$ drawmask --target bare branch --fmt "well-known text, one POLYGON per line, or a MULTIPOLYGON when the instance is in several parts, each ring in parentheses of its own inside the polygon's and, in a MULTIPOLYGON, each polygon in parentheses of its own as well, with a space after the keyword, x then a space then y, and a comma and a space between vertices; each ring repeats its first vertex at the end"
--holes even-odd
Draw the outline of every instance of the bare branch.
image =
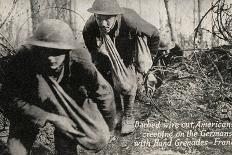
POLYGON ((205 13, 199 22, 199 24, 197 26, 194 30, 195 31, 194 38, 194 47, 195 45, 195 41, 197 36, 198 30, 203 20, 207 15, 207 14, 215 8, 220 1, 221 0, 217 0, 213 6, 205 13))
POLYGON ((0 25, 0 30, 2 27, 6 22, 11 15, 11 14, 13 11, 15 7, 18 0, 14 0, 13 3, 12 7, 11 7, 10 11, 9 11, 7 16, 4 20, 0 25))

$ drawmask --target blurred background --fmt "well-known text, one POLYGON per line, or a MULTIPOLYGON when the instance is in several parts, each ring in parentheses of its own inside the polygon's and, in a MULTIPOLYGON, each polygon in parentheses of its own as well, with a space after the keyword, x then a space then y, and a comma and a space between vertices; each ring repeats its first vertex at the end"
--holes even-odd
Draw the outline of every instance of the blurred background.
MULTIPOLYGON (((69 23, 75 33, 76 38, 82 43, 83 43, 81 32, 86 21, 91 14, 87 12, 87 9, 91 7, 93 0, 0 0, 0 42, 5 45, 11 44, 12 47, 17 47, 23 43, 27 37, 31 36, 37 25, 41 20, 48 18, 56 18, 61 19, 69 23)), ((121 7, 127 7, 133 9, 146 20, 156 26, 160 31, 162 39, 175 41, 177 43, 183 48, 193 48, 193 43, 194 31, 202 17, 207 11, 216 1, 214 0, 118 0, 121 7)), ((195 41, 201 48, 207 48, 216 46, 226 43, 213 35, 213 34, 203 30, 200 30, 198 34, 198 40, 195 41)), ((209 12, 201 24, 200 28, 206 29, 211 31, 214 24, 214 12, 209 12)), ((229 5, 232 0, 226 0, 229 5)))

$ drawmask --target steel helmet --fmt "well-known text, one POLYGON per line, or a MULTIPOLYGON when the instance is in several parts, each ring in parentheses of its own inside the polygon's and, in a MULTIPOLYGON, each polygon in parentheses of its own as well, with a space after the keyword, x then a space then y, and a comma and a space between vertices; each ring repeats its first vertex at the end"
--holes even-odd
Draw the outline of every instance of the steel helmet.
POLYGON ((73 32, 70 27, 69 25, 62 21, 57 19, 46 19, 40 23, 35 32, 34 36, 33 36, 27 40, 27 44, 43 47, 59 49, 75 49, 77 48, 77 44, 75 41, 73 32))
POLYGON ((172 49, 176 46, 175 42, 171 41, 160 40, 159 47, 158 49, 161 50, 168 50, 172 49))
POLYGON ((95 0, 91 8, 88 9, 89 12, 98 14, 107 15, 115 15, 122 14, 123 12, 123 11, 116 0, 95 0))

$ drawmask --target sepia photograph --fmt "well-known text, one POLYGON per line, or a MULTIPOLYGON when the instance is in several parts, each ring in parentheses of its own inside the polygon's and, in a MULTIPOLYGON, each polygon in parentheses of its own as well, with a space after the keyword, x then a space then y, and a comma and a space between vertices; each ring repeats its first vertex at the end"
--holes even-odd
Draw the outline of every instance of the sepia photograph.
POLYGON ((0 155, 148 155, 232 155, 232 0, 0 0, 0 155))

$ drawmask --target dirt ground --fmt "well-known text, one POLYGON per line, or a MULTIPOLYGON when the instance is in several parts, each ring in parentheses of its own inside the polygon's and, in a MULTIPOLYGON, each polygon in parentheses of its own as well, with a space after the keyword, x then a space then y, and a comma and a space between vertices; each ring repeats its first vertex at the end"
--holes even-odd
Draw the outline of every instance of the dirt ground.
MULTIPOLYGON (((232 134, 231 128, 219 126, 197 126, 201 123, 226 123, 230 124, 231 120, 231 102, 232 92, 229 84, 231 75, 225 72, 226 76, 224 75, 223 68, 219 70, 224 79, 223 84, 217 79, 221 79, 215 73, 212 78, 211 73, 215 71, 210 67, 204 66, 203 62, 207 64, 202 58, 201 72, 197 69, 196 60, 194 65, 190 61, 182 63, 171 68, 166 69, 165 78, 161 86, 156 91, 152 98, 147 97, 145 93, 141 92, 137 94, 135 106, 136 128, 135 132, 127 136, 121 136, 118 129, 113 134, 109 144, 102 150, 96 153, 92 153, 85 150, 78 146, 78 153, 82 155, 90 155, 94 154, 101 155, 176 155, 232 155, 232 134), (223 143, 215 143, 215 139, 223 141, 223 143), (162 144, 156 142, 163 142, 162 144), (144 126, 150 123, 150 125, 144 126)), ((52 125, 48 125, 41 130, 33 147, 33 154, 40 155, 44 154, 49 155, 54 154, 54 138, 52 133, 54 129, 52 125)), ((7 134, 8 134, 7 130, 1 130, 0 134, 1 138, 0 145, 1 154, 7 154, 6 146, 7 134)))

